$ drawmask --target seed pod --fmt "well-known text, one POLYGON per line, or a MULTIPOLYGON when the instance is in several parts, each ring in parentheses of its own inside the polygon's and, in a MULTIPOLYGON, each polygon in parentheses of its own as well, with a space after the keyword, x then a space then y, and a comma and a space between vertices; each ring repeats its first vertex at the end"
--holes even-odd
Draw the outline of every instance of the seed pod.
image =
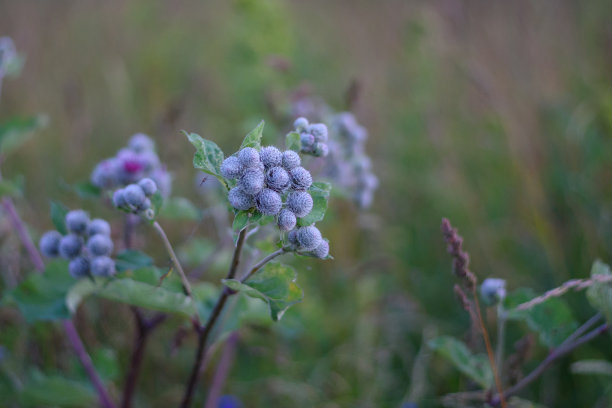
POLYGON ((113 200, 113 205, 117 208, 123 208, 127 206, 127 202, 126 202, 124 193, 124 189, 118 189, 113 193, 113 197, 112 202, 113 200))
POLYGON ((506 294, 506 281, 502 279, 494 278, 486 278, 483 282, 480 288, 480 292, 482 297, 488 305, 492 305, 497 303, 501 301, 505 298, 506 294))
POLYGON ((228 195, 228 199, 232 207, 238 210, 247 210, 253 207, 255 204, 253 196, 246 194, 243 190, 238 187, 234 187, 229 191, 228 195))
POLYGON ((296 219, 296 215, 291 211, 287 209, 284 209, 279 212, 277 223, 278 226, 281 231, 291 231, 296 225, 297 220, 296 219))
POLYGON ((139 185, 135 184, 131 184, 124 188, 124 195, 126 203, 134 209, 137 209, 144 204, 146 197, 143 190, 139 185))
POLYGON ((67 213, 65 219, 66 226, 69 231, 78 234, 84 234, 87 230, 89 222, 89 216, 85 211, 81 210, 74 210, 67 213))
POLYGON ((317 157, 326 157, 329 153, 329 149, 327 144, 318 142, 317 144, 316 142, 313 148, 313 155, 317 157))
POLYGON ((152 139, 148 136, 142 133, 137 133, 131 137, 128 143, 128 147, 133 151, 138 152, 153 151, 155 148, 155 144, 152 139))
POLYGON ((263 147, 259 153, 261 161, 264 164, 265 168, 280 166, 282 163, 282 154, 279 149, 273 146, 266 146, 268 147, 263 147))
POLYGON ((260 192, 264 187, 264 173, 260 169, 248 168, 241 177, 238 184, 241 189, 247 194, 254 195, 260 192))
POLYGON ((95 235, 88 239, 87 248, 90 255, 95 256, 109 256, 112 252, 113 247, 113 243, 110 238, 106 235, 95 235))
POLYGON ((278 214, 282 207, 282 199, 280 195, 276 192, 270 189, 264 188, 256 197, 256 205, 258 210, 264 215, 274 215, 278 214))
POLYGON ((327 142, 328 138, 328 130, 326 125, 322 123, 318 123, 316 124, 312 124, 308 126, 307 131, 313 135, 314 137, 316 142, 323 142, 323 143, 327 142))
POLYGON ((238 152, 238 158, 242 166, 247 168, 252 167, 257 167, 260 162, 260 157, 259 152, 255 149, 251 147, 246 147, 238 152))
POLYGON ((329 244, 326 240, 322 240, 320 244, 312 251, 312 255, 317 258, 324 259, 325 257, 326 259, 329 254, 329 244))
POLYGON ((91 271, 94 276, 107 277, 114 275, 115 271, 115 264, 113 260, 107 256, 100 256, 98 257, 94 257, 91 262, 91 271))
POLYGON ((68 268, 71 276, 76 279, 84 277, 89 273, 90 267, 90 263, 85 257, 79 256, 72 260, 69 264, 68 268))
POLYGON ((303 117, 298 117, 294 122, 294 128, 299 132, 304 130, 308 127, 309 123, 307 119, 303 117))
POLYGON ((157 190, 157 186, 155 182, 152 179, 148 178, 144 178, 138 182, 138 187, 139 185, 142 189, 145 195, 148 197, 152 196, 157 190))
POLYGON ((306 151, 310 151, 315 142, 315 139, 313 135, 309 133, 301 133, 300 136, 302 147, 302 149, 306 151))
POLYGON ((235 156, 230 156, 224 160, 221 165, 220 170, 222 175, 227 179, 233 180, 234 179, 239 178, 243 171, 243 168, 241 164, 239 159, 235 156))
POLYGON ((290 183, 290 178, 288 172, 284 168, 280 167, 272 167, 267 171, 265 180, 268 188, 269 188, 278 192, 283 192, 289 187, 290 183))
POLYGON ((72 259, 79 255, 81 251, 82 247, 82 243, 81 239, 78 235, 74 234, 68 234, 61 239, 59 245, 59 253, 63 258, 68 259, 72 259))
POLYGON ((296 190, 307 190, 312 184, 312 177, 310 173, 305 168, 301 167, 296 167, 291 170, 290 173, 291 178, 293 187, 296 190))
POLYGON ((288 150, 283 152, 282 157, 282 166, 288 171, 301 165, 301 160, 299 155, 296 151, 288 150))
POLYGON ((297 234, 298 230, 296 229, 290 230, 287 236, 288 241, 294 246, 297 247, 299 244, 297 238, 297 234))
POLYGON ((101 235, 110 236, 111 231, 110 224, 106 221, 102 219, 93 219, 89 225, 88 232, 88 236, 91 237, 95 235, 101 235))
POLYGON ((306 251, 311 251, 318 247, 322 241, 322 237, 320 231, 314 226, 308 226, 297 229, 297 240, 299 248, 306 251))
POLYGON ((294 191, 289 194, 287 198, 287 207, 294 213, 296 217, 302 218, 309 214, 313 208, 313 201, 312 197, 308 192, 304 191, 294 191))
POLYGON ((41 252, 45 257, 52 258, 59 256, 59 247, 62 236, 58 231, 53 230, 49 231, 42 235, 39 242, 39 247, 41 252))

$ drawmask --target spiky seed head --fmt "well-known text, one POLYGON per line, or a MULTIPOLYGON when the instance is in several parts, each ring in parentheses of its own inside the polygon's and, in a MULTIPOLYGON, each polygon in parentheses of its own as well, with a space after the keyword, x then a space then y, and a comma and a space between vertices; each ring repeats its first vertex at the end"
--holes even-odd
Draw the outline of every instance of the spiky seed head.
POLYGON ((114 157, 109 159, 104 160, 96 165, 90 177, 91 183, 96 186, 103 189, 108 189, 116 186, 119 181, 118 178, 118 173, 120 164, 118 160, 114 157))
POLYGON ((267 146, 263 147, 259 153, 260 154, 260 158, 266 169, 267 168, 274 167, 282 165, 282 154, 279 149, 273 146, 267 146))
POLYGON ((94 257, 91 261, 91 271, 94 276, 107 277, 114 275, 115 271, 115 263, 110 257, 106 256, 100 256, 94 257))
POLYGON ((151 208, 152 204, 151 200, 149 198, 145 198, 145 199, 141 206, 139 206, 137 210, 140 212, 142 212, 146 210, 151 208))
POLYGON ((89 273, 90 267, 90 263, 85 257, 79 256, 70 261, 68 268, 70 274, 73 278, 78 279, 84 277, 89 273))
POLYGON ((66 226, 69 231, 78 234, 84 234, 87 230, 89 222, 89 216, 85 211, 81 210, 72 210, 67 213, 65 219, 66 226))
POLYGON ((68 259, 72 259, 78 256, 81 252, 82 246, 82 242, 81 238, 77 235, 71 233, 61 238, 59 245, 59 253, 63 258, 68 259))
POLYGON ((266 179, 265 179, 267 187, 278 192, 283 192, 289 187, 290 183, 290 178, 288 173, 283 167, 277 166, 269 169, 266 174, 266 179))
POLYGON ((296 151, 288 150, 283 152, 282 157, 282 166, 288 171, 301 165, 301 160, 299 155, 296 151))
POLYGON ((108 256, 112 253, 113 247, 113 243, 109 236, 105 235, 98 234, 90 237, 87 243, 87 247, 88 251, 91 256, 108 256))
POLYGON ((153 195, 157 190, 157 186, 155 182, 150 178, 143 178, 138 182, 138 186, 142 189, 145 195, 145 196, 149 197, 153 195))
POLYGON ((44 233, 40 239, 39 243, 39 247, 41 252, 45 257, 52 258, 59 256, 59 246, 62 236, 58 231, 52 230, 44 233))
POLYGON ((492 305, 497 303, 501 301, 505 298, 506 294, 506 281, 502 279, 494 278, 486 278, 481 285, 480 290, 481 295, 487 304, 492 305))
POLYGON ((93 219, 90 223, 88 229, 88 236, 91 237, 95 235, 101 235, 110 236, 111 230, 110 224, 106 221, 102 219, 93 219))
POLYGON ((258 210, 264 215, 274 215, 278 214, 282 207, 282 199, 280 195, 276 192, 268 188, 264 188, 256 197, 256 205, 258 210))
POLYGON ((287 238, 288 240, 293 246, 298 247, 299 244, 297 238, 298 229, 294 229, 288 232, 287 238))
POLYGON ((319 246, 322 240, 322 236, 319 230, 315 226, 311 225, 306 227, 299 228, 297 231, 297 240, 299 248, 306 251, 311 251, 319 246))
POLYGON ((291 231, 296 225, 297 219, 296 221, 296 216, 291 210, 287 209, 282 209, 278 215, 277 224, 281 231, 291 231))
POLYGON ((310 173, 305 168, 301 167, 294 167, 290 172, 291 179, 293 188, 296 190, 307 190, 312 184, 312 177, 310 173))
POLYGON ((249 194, 254 195, 260 192, 264 187, 264 175, 263 171, 258 168, 249 168, 244 172, 239 181, 238 185, 245 193, 249 194))
POLYGON ((315 139, 316 142, 323 142, 323 143, 327 142, 328 138, 328 129, 326 125, 322 123, 318 123, 316 124, 312 124, 308 126, 307 131, 313 135, 315 139))
POLYGON ((253 207, 255 203, 252 195, 246 194, 242 189, 238 187, 234 187, 229 191, 228 195, 228 199, 232 207, 238 210, 247 210, 253 207))
POLYGON ((238 157, 234 156, 228 156, 222 163, 220 169, 222 176, 228 179, 232 180, 238 178, 242 174, 243 170, 243 166, 242 166, 238 157))
POLYGON ((307 119, 303 117, 298 117, 294 122, 294 127, 298 132, 301 131, 305 130, 308 127, 309 123, 307 119))
POLYGON ((309 133, 301 133, 300 137, 303 150, 308 151, 311 149, 315 142, 315 139, 313 135, 309 133))
POLYGON ((296 217, 301 218, 306 216, 312 211, 313 207, 313 198, 308 192, 304 191, 294 191, 289 194, 287 198, 287 207, 294 213, 296 217))
POLYGON ((143 190, 139 185, 135 184, 131 184, 126 186, 124 190, 124 195, 126 203, 134 209, 140 208, 144 203, 146 198, 145 194, 143 190))
POLYGON ((124 189, 118 189, 113 193, 113 197, 112 202, 113 200, 113 205, 118 208, 123 208, 127 206, 127 203, 125 199, 124 189))
POLYGON ((247 168, 251 167, 255 167, 259 165, 260 161, 260 157, 259 152, 255 149, 251 147, 246 147, 238 152, 238 158, 242 166, 247 168))
POLYGON ((155 144, 153 140, 148 136, 142 133, 138 133, 133 135, 130 139, 128 143, 128 147, 132 150, 136 152, 153 151, 155 148, 155 144))
POLYGON ((157 154, 153 151, 145 151, 138 154, 138 159, 142 166, 146 171, 150 171, 160 166, 160 160, 157 154))
POLYGON ((317 258, 324 259, 325 257, 326 259, 329 254, 329 244, 326 240, 322 240, 320 244, 312 251, 312 255, 317 258))

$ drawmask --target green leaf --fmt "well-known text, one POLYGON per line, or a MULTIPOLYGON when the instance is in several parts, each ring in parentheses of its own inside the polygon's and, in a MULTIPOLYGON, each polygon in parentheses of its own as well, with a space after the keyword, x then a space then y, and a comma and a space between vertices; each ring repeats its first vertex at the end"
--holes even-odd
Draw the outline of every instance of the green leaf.
POLYGON ((484 389, 489 389, 493 383, 493 376, 488 358, 483 354, 479 354, 475 355, 466 347, 464 343, 450 336, 441 336, 429 341, 428 346, 435 351, 454 364, 457 369, 477 383, 484 389))
POLYGON ((65 217, 69 210, 68 208, 59 202, 55 201, 51 201, 51 208, 50 210, 51 220, 55 227, 57 231, 64 235, 68 232, 65 224, 65 217))
POLYGON ((308 215, 302 218, 298 219, 298 226, 307 226, 323 220, 328 207, 328 202, 331 190, 331 184, 324 182, 316 182, 310 187, 309 192, 313 199, 313 209, 308 215))
POLYGON ((249 221, 250 215, 251 217, 251 212, 247 210, 239 210, 235 215, 234 220, 232 226, 233 231, 238 232, 242 231, 247 225, 249 221))
POLYGON ((99 198, 101 194, 101 189, 88 181, 88 182, 77 183, 72 186, 73 191, 77 193, 80 198, 99 198))
POLYGON ((75 281, 68 273, 68 269, 67 262, 62 260, 56 260, 48 263, 44 274, 33 273, 24 280, 15 288, 7 292, 3 301, 7 303, 16 305, 28 323, 39 321, 67 319, 70 315, 65 300, 66 295, 75 281))
POLYGON ((69 380, 63 377, 57 376, 38 376, 40 377, 26 384, 19 394, 20 407, 37 407, 42 406, 51 407, 74 407, 76 408, 97 406, 97 398, 95 392, 88 386, 80 382, 69 380))
POLYGON ((97 371, 104 380, 111 381, 118 379, 121 373, 120 365, 117 356, 117 351, 110 347, 104 347, 102 348, 96 348, 91 354, 92 361, 97 371))
POLYGON ((224 159, 224 155, 222 151, 214 142, 204 139, 200 136, 194 133, 190 133, 184 132, 196 150, 193 161, 194 168, 201 170, 206 173, 214 176, 229 190, 229 186, 227 182, 220 172, 220 167, 224 159))
POLYGON ((115 260, 115 264, 117 271, 121 272, 128 270, 135 270, 143 267, 152 266, 153 264, 153 259, 144 253, 140 251, 134 250, 124 250, 116 255, 115 260))
POLYGON ((191 298, 181 293, 171 291, 165 288, 133 280, 128 278, 124 279, 116 279, 109 281, 105 279, 96 278, 94 281, 87 279, 80 280, 70 291, 66 299, 66 303, 70 311, 74 313, 79 305, 85 297, 92 295, 114 301, 148 309, 190 317, 196 314, 197 310, 196 302, 191 298))
POLYGON ((287 133, 285 142, 286 146, 287 149, 292 150, 299 153, 301 150, 301 138, 299 133, 294 131, 294 132, 287 133))
POLYGON ((246 135, 240 147, 240 150, 247 147, 251 147, 260 150, 261 148, 261 142, 263 135, 264 123, 263 119, 257 126, 246 135))
POLYGON ((201 218, 200 210, 189 200, 183 197, 172 197, 166 201, 159 214, 160 217, 177 220, 184 220, 199 221, 201 218))
MULTIPOLYGON (((596 283, 587 289, 587 299, 594 308, 602 313, 608 322, 612 322, 612 285, 609 283, 596 283)), ((612 274, 608 265, 598 260, 596 260, 593 265, 591 271, 591 277, 598 275, 608 276, 612 274)))
POLYGON ((23 192, 24 178, 20 176, 10 180, 0 180, 0 197, 6 197, 4 196, 14 197, 18 197, 22 196, 23 192))
POLYGON ((507 318, 511 320, 517 320, 526 322, 529 328, 538 333, 540 342, 550 348, 553 348, 559 345, 578 327, 578 323, 574 319, 571 310, 563 300, 559 298, 552 297, 548 299, 543 303, 537 305, 527 310, 518 311, 513 309, 520 304, 528 301, 536 297, 536 294, 530 289, 521 288, 509 293, 504 302, 504 306, 508 311, 507 318))
POLYGON ((243 284, 238 279, 224 279, 223 283, 231 289, 240 292, 242 292, 251 297, 260 299, 268 303, 271 317, 274 321, 278 321, 290 306, 301 301, 303 297, 303 291, 295 282, 297 275, 296 271, 291 267, 278 263, 274 262, 268 264, 262 269, 257 272, 243 284))
POLYGON ((34 132, 44 127, 47 123, 47 118, 43 114, 38 116, 23 118, 16 118, 12 119, 7 122, 0 124, 0 154, 6 155, 17 149, 32 136, 34 132))

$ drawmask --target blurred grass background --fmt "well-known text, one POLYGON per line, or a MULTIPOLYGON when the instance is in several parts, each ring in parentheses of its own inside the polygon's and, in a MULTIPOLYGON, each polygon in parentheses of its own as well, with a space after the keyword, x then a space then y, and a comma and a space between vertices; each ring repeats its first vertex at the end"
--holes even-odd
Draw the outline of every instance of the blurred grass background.
MULTIPOLYGON (((48 127, 2 167, 5 175, 25 175, 25 199, 18 202, 21 214, 38 233, 49 228, 49 198, 107 216, 113 213, 61 189, 62 183, 85 181, 97 160, 113 155, 134 132, 146 132, 155 138, 163 161, 175 175, 174 192, 194 198, 192 148, 179 130, 193 131, 217 142, 226 151, 234 151, 247 129, 263 117, 270 142, 288 126, 275 118, 269 106, 273 97, 305 84, 337 110, 344 110, 347 87, 356 80, 361 90, 353 111, 370 132, 368 149, 381 182, 373 208, 364 215, 345 202, 336 202, 322 227, 332 244, 333 262, 303 262, 300 278, 306 299, 270 330, 244 330, 226 392, 240 397, 247 407, 398 407, 416 395, 421 406, 437 406, 436 396, 470 387, 449 364, 434 357, 424 376, 412 373, 425 330, 462 336, 470 323, 452 295, 454 280, 439 230, 440 219, 446 215, 460 229, 477 275, 507 278, 509 289, 528 285, 541 292, 568 279, 586 276, 595 257, 609 262, 612 254, 612 160, 612 4, 607 0, 573 1, 289 1, 274 0, 194 1, 107 0, 54 1, 0 1, 0 35, 10 35, 28 60, 19 79, 5 81, 0 108, 0 118, 42 112, 51 118, 48 127), (274 60, 288 61, 289 69, 278 69, 274 60), (422 393, 415 388, 418 381, 427 385, 422 393)), ((168 356, 176 324, 170 322, 154 335, 138 391, 138 406, 173 406, 180 395, 195 339, 187 338, 178 358, 168 356)), ((523 395, 553 407, 606 406, 605 385, 568 372, 572 357, 555 366, 523 395)), ((87 302, 89 318, 81 316, 79 327, 89 348, 115 352, 122 368, 128 359, 132 333, 124 325, 131 317, 124 306, 87 302)), ((77 369, 59 334, 47 323, 30 328, 23 365, 64 372, 77 369)), ((568 295, 577 319, 586 320, 593 312, 581 295, 568 295)), ((611 357, 608 338, 573 356, 611 357)), ((2 329, 5 345, 23 337, 11 315, 2 329)), ((169 228, 179 242, 193 227, 179 224, 169 228)), ((9 238, 3 238, 3 262, 17 245, 9 238)), ((515 340, 524 334, 524 327, 510 327, 515 340)), ((115 393, 121 389, 122 375, 114 373, 115 393)))

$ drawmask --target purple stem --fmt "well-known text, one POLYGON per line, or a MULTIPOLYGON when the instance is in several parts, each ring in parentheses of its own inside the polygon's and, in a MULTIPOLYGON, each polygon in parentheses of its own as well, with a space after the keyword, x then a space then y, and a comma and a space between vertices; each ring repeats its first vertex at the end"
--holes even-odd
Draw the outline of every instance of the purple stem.
POLYGON ((98 375, 90 357, 85 348, 72 321, 66 319, 63 323, 64 329, 69 340, 77 356, 91 380, 98 394, 100 405, 105 408, 115 408, 114 404, 111 400, 102 381, 98 375))
POLYGON ((44 262, 36 247, 32 241, 23 222, 20 218, 11 199, 9 198, 2 199, 2 205, 6 212, 10 220, 13 227, 16 231, 34 266, 39 273, 43 273, 45 268, 44 262))
POLYGON ((205 404, 205 408, 216 408, 218 405, 218 401, 229 374, 229 372, 233 364, 236 347, 240 337, 237 331, 231 333, 226 342, 226 345, 215 373, 208 397, 205 404))

